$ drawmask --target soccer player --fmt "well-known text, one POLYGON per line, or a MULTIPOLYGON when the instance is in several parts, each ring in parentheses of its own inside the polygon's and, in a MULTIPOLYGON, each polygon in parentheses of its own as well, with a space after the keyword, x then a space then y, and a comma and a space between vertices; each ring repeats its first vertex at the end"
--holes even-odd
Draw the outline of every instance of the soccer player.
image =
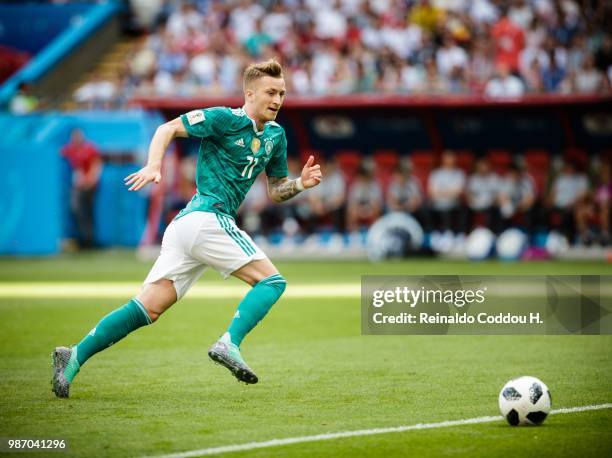
POLYGON ((225 333, 209 348, 208 357, 227 368, 238 380, 250 384, 258 383, 257 376, 242 359, 239 348, 244 338, 265 316, 285 290, 286 281, 272 263, 247 234, 235 225, 234 215, 259 173, 265 170, 268 181, 268 193, 272 200, 280 203, 321 182, 322 174, 312 155, 307 161, 298 179, 289 179, 286 154, 287 141, 283 128, 274 121, 283 102, 286 92, 282 69, 278 62, 270 60, 250 65, 245 71, 243 80, 245 103, 242 108, 232 109, 221 107, 194 110, 160 126, 153 137, 149 149, 147 165, 124 179, 130 191, 137 191, 147 184, 160 182, 162 157, 171 141, 177 137, 194 137, 202 139, 198 157, 196 175, 197 192, 166 230, 162 242, 161 252, 145 281, 141 292, 126 304, 105 316, 77 345, 70 347, 56 347, 52 355, 53 373, 53 391, 59 397, 68 397, 71 383, 83 364, 93 355, 107 348, 138 328, 153 323, 170 307, 182 297, 209 265, 226 278, 232 275, 250 284, 252 288, 241 301, 225 333))

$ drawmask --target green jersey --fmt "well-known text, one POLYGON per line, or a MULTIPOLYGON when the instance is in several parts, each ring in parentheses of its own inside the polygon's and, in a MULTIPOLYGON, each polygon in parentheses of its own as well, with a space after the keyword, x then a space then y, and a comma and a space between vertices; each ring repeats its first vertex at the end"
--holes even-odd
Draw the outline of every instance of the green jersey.
POLYGON ((255 121, 250 118, 242 108, 232 109, 225 107, 212 108, 195 110, 181 116, 181 120, 190 137, 196 137, 201 139, 196 169, 196 181, 197 191, 190 202, 179 214, 177 218, 193 211, 203 211, 227 214, 233 217, 259 173, 265 170, 267 176, 282 177, 288 176, 287 155, 287 143, 284 129, 274 121, 267 121, 262 131, 258 131, 255 121))

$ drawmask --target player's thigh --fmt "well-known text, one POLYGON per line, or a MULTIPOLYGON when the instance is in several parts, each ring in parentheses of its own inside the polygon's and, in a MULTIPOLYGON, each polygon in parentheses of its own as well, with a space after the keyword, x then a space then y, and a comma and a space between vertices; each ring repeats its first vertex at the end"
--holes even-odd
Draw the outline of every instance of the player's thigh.
POLYGON ((252 284, 264 278, 266 273, 272 275, 278 272, 263 252, 254 242, 248 234, 237 227, 234 220, 227 216, 211 213, 203 213, 201 229, 190 253, 195 258, 207 265, 212 267, 227 279, 231 274, 252 284))
MULTIPOLYGON (((190 241, 195 239, 199 230, 199 224, 196 218, 188 215, 172 222, 168 227, 164 235, 160 254, 144 282, 143 291, 148 290, 154 291, 159 288, 165 288, 161 293, 161 299, 156 300, 154 293, 146 294, 146 299, 159 307, 162 312, 175 302, 181 299, 194 283, 202 274, 207 267, 202 261, 191 256, 190 251, 191 245, 190 241), (168 285, 172 286, 173 291, 169 290, 168 285)), ((149 304, 143 303, 145 307, 149 304)))

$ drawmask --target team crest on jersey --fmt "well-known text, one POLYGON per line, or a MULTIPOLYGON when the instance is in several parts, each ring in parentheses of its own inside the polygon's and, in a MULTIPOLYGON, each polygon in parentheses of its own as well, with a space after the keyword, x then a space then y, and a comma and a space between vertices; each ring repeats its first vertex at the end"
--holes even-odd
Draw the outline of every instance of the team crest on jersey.
POLYGON ((269 155, 271 152, 273 148, 273 141, 270 139, 265 139, 265 147, 264 145, 266 155, 269 155))
POLYGON ((186 116, 190 126, 192 126, 205 120, 205 116, 203 111, 199 110, 194 110, 190 112, 186 114, 186 116))
POLYGON ((260 142, 259 138, 253 138, 250 147, 252 152, 255 154, 258 152, 261 145, 261 140, 260 142))

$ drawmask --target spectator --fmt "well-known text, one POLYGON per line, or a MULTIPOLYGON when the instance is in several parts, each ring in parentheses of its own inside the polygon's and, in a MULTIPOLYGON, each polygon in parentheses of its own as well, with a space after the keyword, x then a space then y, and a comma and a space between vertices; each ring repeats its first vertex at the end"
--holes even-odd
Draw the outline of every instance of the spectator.
POLYGON ((422 219, 421 211, 423 203, 423 194, 422 187, 417 177, 412 174, 411 166, 406 165, 402 165, 402 167, 394 173, 387 192, 387 206, 389 211, 398 212, 405 212, 411 214, 419 219, 422 219))
POLYGON ((513 0, 511 5, 508 11, 508 18, 515 24, 523 30, 527 30, 532 22, 534 17, 534 13, 532 7, 524 0, 513 0))
POLYGON ((480 158, 476 163, 475 170, 469 177, 467 181, 466 192, 466 196, 467 204, 472 218, 470 218, 472 226, 482 225, 487 227, 497 234, 500 230, 500 226, 499 209, 497 205, 499 186, 499 177, 491 171, 487 158, 480 158))
POLYGON ((596 192, 595 197, 597 216, 600 226, 600 241, 602 245, 607 246, 611 244, 611 229, 610 231, 611 221, 610 209, 612 198, 612 192, 611 165, 609 160, 601 165, 599 180, 599 185, 596 192))
POLYGON ((526 228, 528 232, 532 233, 539 219, 534 212, 536 201, 536 189, 533 179, 523 170, 515 164, 511 164, 505 176, 500 180, 498 194, 498 204, 503 222, 503 230, 517 224, 526 228))
POLYGON ((563 68, 559 66, 555 51, 551 50, 549 53, 549 63, 547 68, 543 69, 542 74, 542 82, 545 92, 556 92, 560 89, 561 84, 566 76, 566 72, 563 68))
POLYGON ((409 18, 410 22, 417 25, 430 33, 435 31, 439 23, 444 17, 444 11, 436 7, 428 0, 419 0, 417 4, 411 9, 409 18))
POLYGON ((358 172, 348 194, 347 203, 347 227, 350 233, 358 232, 361 227, 368 227, 382 214, 383 202, 383 195, 380 187, 373 178, 369 171, 362 167, 358 172))
POLYGON ((430 206, 427 226, 433 229, 445 231, 450 230, 456 233, 465 233, 465 210, 461 200, 464 190, 466 180, 464 172, 456 164, 456 157, 453 151, 447 150, 442 155, 440 167, 431 172, 428 182, 428 194, 430 206))
POLYGON ((521 73, 522 77, 526 84, 526 91, 533 93, 539 93, 543 91, 542 71, 538 61, 535 57, 526 69, 522 70, 521 73))
POLYGON ((560 173, 554 181, 548 198, 549 214, 549 223, 551 227, 564 233, 571 242, 575 238, 574 215, 575 207, 586 195, 589 189, 589 185, 588 180, 585 174, 577 171, 574 163, 566 159, 563 165, 560 173))
POLYGON ((491 29, 491 34, 496 46, 496 64, 506 66, 512 72, 518 71, 519 63, 519 55, 525 44, 525 40, 524 33, 520 26, 516 25, 507 15, 507 9, 502 9, 500 18, 491 29))
POLYGON ((479 36, 473 40, 470 52, 471 57, 468 66, 467 74, 470 89, 479 93, 483 91, 486 84, 493 76, 495 68, 493 64, 493 49, 490 42, 483 36, 479 36))
POLYGON ((575 221, 578 234, 579 243, 587 245, 597 241, 603 246, 608 246, 611 240, 610 235, 610 202, 612 194, 612 182, 610 178, 610 164, 607 162, 601 165, 598 180, 598 186, 594 193, 589 193, 576 204, 575 221))
POLYGON ((436 60, 438 71, 443 76, 448 77, 456 68, 465 69, 468 64, 468 56, 464 49, 457 45, 454 39, 448 34, 444 37, 443 46, 438 51, 436 55, 436 60))
POLYGON ((320 185, 312 189, 308 196, 310 205, 314 219, 314 224, 318 227, 329 227, 335 232, 344 232, 345 228, 345 223, 346 181, 334 162, 327 162, 321 161, 322 168, 322 172, 325 178, 320 185))
POLYGON ((262 54, 264 49, 274 42, 273 37, 266 31, 262 30, 262 22, 261 18, 256 18, 254 22, 253 31, 244 42, 244 46, 252 57, 259 58, 262 54))
POLYGON ((598 69, 607 76, 609 82, 612 82, 612 36, 609 32, 604 35, 601 47, 597 51, 595 55, 595 62, 598 69))
POLYGON ((21 115, 27 114, 36 111, 39 106, 39 99, 31 93, 29 84, 21 81, 18 86, 18 90, 9 102, 9 110, 12 114, 21 115))
POLYGON ((521 97, 524 93, 525 89, 523 83, 520 78, 510 74, 509 69, 506 65, 502 64, 498 69, 497 76, 490 80, 485 87, 485 94, 490 97, 495 98, 514 98, 521 97))
MULTIPOLYGON (((499 0, 387 0, 376 2, 369 0, 301 0, 257 2, 246 0, 218 2, 177 0, 163 3, 161 17, 169 17, 125 62, 130 74, 120 76, 124 87, 120 99, 127 99, 131 93, 151 95, 174 95, 213 92, 217 95, 237 95, 241 88, 237 77, 246 59, 276 57, 298 74, 288 79, 300 95, 344 94, 370 91, 445 94, 470 92, 476 94, 483 92, 497 65, 507 65, 510 75, 521 76, 530 92, 577 92, 578 72, 587 53, 594 53, 596 65, 605 77, 606 88, 612 75, 612 40, 606 30, 603 9, 592 2, 587 2, 579 9, 574 1, 539 0, 535 1, 513 0, 503 7, 499 0), (203 90, 192 87, 196 80, 202 81, 203 90), (549 52, 553 52, 556 66, 550 64, 549 52), (144 90, 153 87, 153 94, 144 90), (436 70, 430 66, 433 58, 436 70)), ((511 77, 503 81, 512 85, 514 90, 503 89, 502 94, 515 97, 526 89, 511 77)))
POLYGON ((167 23, 167 29, 171 36, 175 38, 185 38, 189 32, 189 29, 196 30, 201 29, 204 21, 202 14, 198 12, 195 6, 190 2, 182 2, 177 10, 170 14, 167 23))
POLYGON ((607 82, 603 74, 595 67, 593 56, 589 54, 585 58, 579 70, 577 71, 575 79, 575 92, 582 93, 587 93, 594 94, 602 92, 607 92, 608 87, 607 82))
POLYGON ((100 74, 94 73, 91 78, 91 80, 77 89, 74 94, 74 100, 79 104, 90 109, 106 109, 111 108, 113 103, 117 97, 117 88, 114 82, 108 79, 103 79, 100 74))
POLYGON ((72 171, 72 183, 71 206, 78 229, 80 246, 84 248, 94 247, 94 209, 96 192, 100 176, 102 163, 97 148, 91 143, 85 140, 82 131, 78 129, 74 129, 71 134, 70 142, 62 148, 62 155, 68 162, 72 171))
POLYGON ((276 1, 271 11, 266 13, 261 21, 261 25, 260 30, 264 30, 271 37, 273 42, 277 43, 286 38, 292 26, 292 18, 282 1, 276 1))

